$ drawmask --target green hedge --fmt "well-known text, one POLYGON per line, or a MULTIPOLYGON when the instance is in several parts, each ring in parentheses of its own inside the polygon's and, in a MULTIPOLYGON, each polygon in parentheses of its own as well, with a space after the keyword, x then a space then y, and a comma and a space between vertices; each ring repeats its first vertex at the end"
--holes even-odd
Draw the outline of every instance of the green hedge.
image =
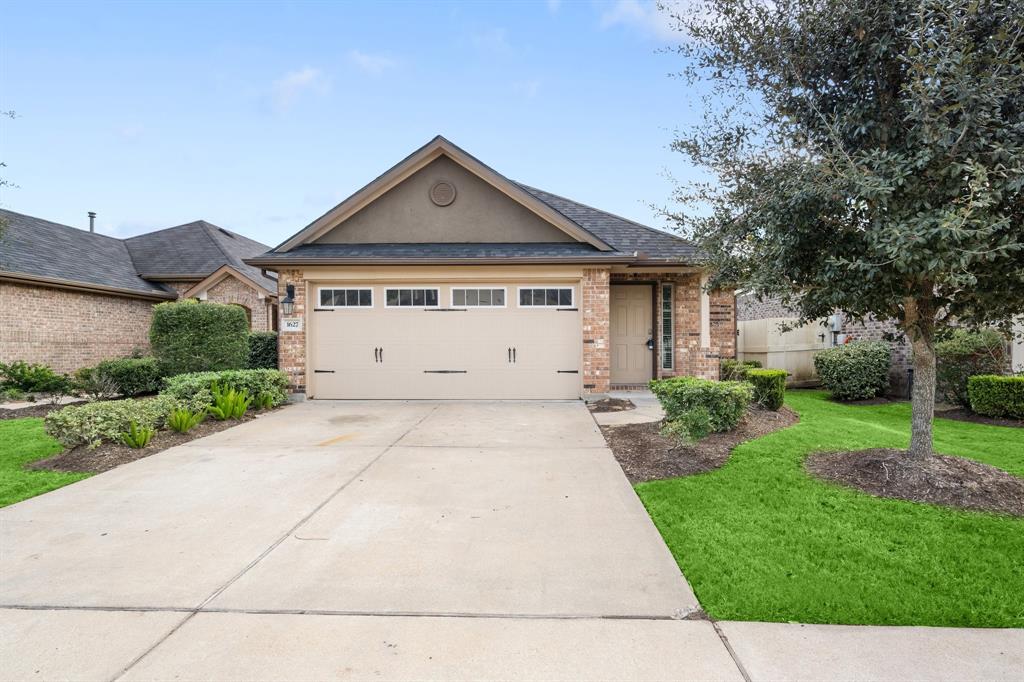
POLYGON ((231 370, 183 374, 166 378, 163 394, 172 396, 193 409, 203 409, 211 404, 213 400, 211 385, 215 382, 224 390, 234 389, 238 391, 246 391, 256 400, 263 392, 272 395, 274 407, 286 402, 288 384, 286 375, 278 370, 268 369, 251 369, 249 370, 231 370))
POLYGON ((723 359, 720 363, 720 376, 722 380, 740 381, 745 380, 750 369, 759 368, 763 365, 758 361, 741 361, 733 359, 723 359))
POLYGON ((161 395, 152 398, 103 401, 65 407, 47 414, 44 421, 46 432, 68 448, 86 444, 93 447, 104 441, 119 442, 122 433, 128 431, 133 421, 140 427, 159 428, 164 425, 171 411, 177 407, 177 401, 171 396, 161 395))
POLYGON ((249 353, 248 341, 249 327, 245 312, 238 306, 191 301, 161 303, 155 306, 150 331, 151 346, 162 375, 167 376, 196 372, 244 368, 248 365, 249 353))
POLYGON ((65 375, 59 374, 44 364, 32 364, 21 361, 16 361, 8 364, 0 363, 0 389, 15 389, 22 392, 33 393, 63 393, 67 391, 69 380, 65 375))
POLYGON ((675 377, 650 381, 650 388, 664 408, 668 422, 683 423, 694 438, 700 438, 700 431, 721 432, 732 430, 743 416, 752 398, 753 389, 749 383, 730 381, 713 381, 692 377, 675 377))
POLYGON ((772 410, 777 410, 783 405, 785 393, 785 382, 788 374, 785 370, 775 369, 755 369, 748 370, 746 380, 753 385, 753 400, 766 408, 772 410))
POLYGON ((980 375, 970 377, 968 381, 968 387, 970 406, 975 413, 992 417, 1007 417, 1019 419, 1024 419, 1024 376, 1010 376, 980 375))
POLYGON ((1006 370, 1009 364, 1006 351, 1006 338, 997 331, 990 329, 984 329, 979 331, 955 330, 949 338, 935 344, 937 364, 937 392, 940 398, 947 402, 965 407, 970 407, 970 399, 968 391, 968 380, 971 376, 999 374, 1006 370))
POLYGON ((253 369, 278 369, 278 336, 276 332, 254 332, 249 335, 248 340, 249 353, 248 368, 253 369))
POLYGON ((888 387, 891 349, 889 344, 881 341, 858 341, 820 351, 814 358, 814 365, 823 385, 835 399, 848 401, 869 399, 881 395, 888 387))
POLYGON ((156 393, 161 389, 162 378, 155 358, 147 357, 145 358, 124 358, 100 362, 94 371, 100 376, 108 378, 114 385, 119 394, 132 397, 142 395, 156 393))

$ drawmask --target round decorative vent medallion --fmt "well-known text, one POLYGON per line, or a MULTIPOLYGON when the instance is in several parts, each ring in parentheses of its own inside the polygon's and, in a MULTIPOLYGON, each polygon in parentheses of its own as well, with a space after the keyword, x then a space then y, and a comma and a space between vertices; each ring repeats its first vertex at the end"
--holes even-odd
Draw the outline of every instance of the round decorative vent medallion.
POLYGON ((452 204, 456 196, 456 189, 452 183, 445 181, 437 181, 430 189, 429 194, 433 203, 443 207, 452 204))

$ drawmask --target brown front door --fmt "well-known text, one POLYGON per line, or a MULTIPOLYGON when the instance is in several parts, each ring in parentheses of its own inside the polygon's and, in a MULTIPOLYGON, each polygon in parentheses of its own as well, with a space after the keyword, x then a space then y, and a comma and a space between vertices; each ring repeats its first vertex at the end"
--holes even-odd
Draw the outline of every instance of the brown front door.
POLYGON ((611 290, 610 324, 611 330, 611 384, 640 384, 645 383, 652 378, 653 360, 653 353, 648 347, 648 341, 652 339, 653 328, 652 321, 652 300, 653 290, 651 285, 612 285, 611 290))

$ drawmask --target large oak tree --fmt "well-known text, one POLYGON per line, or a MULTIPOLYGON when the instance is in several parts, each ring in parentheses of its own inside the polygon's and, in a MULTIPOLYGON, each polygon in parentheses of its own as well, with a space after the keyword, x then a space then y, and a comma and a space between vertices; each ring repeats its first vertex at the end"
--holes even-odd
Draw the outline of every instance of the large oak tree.
POLYGON ((895 319, 912 346, 914 377, 910 455, 922 457, 932 453, 936 333, 949 324, 1008 327, 1024 309, 1024 0, 776 0, 710 0, 702 11, 668 6, 683 32, 679 49, 692 90, 706 94, 703 122, 678 134, 673 146, 709 174, 709 181, 678 185, 676 197, 684 208, 673 216, 702 244, 718 273, 711 286, 740 285, 759 296, 780 298, 807 323, 841 310, 853 318, 895 319))

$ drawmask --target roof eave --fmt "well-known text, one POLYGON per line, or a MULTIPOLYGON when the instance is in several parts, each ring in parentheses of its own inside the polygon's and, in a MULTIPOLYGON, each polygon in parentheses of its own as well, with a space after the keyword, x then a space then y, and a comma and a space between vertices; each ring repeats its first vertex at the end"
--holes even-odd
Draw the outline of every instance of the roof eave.
POLYGON ((587 256, 573 257, 514 257, 446 258, 389 258, 373 257, 355 258, 333 257, 313 257, 263 258, 245 259, 244 262, 250 265, 267 268, 279 268, 300 265, 491 265, 514 264, 581 264, 608 265, 629 264, 635 262, 635 256, 624 255, 620 257, 609 256, 597 258, 587 256))
POLYGON ((54 288, 88 292, 157 301, 174 300, 178 298, 177 292, 165 292, 155 291, 149 292, 85 282, 40 276, 29 273, 2 271, 0 275, 0 280, 21 284, 39 285, 54 288))

